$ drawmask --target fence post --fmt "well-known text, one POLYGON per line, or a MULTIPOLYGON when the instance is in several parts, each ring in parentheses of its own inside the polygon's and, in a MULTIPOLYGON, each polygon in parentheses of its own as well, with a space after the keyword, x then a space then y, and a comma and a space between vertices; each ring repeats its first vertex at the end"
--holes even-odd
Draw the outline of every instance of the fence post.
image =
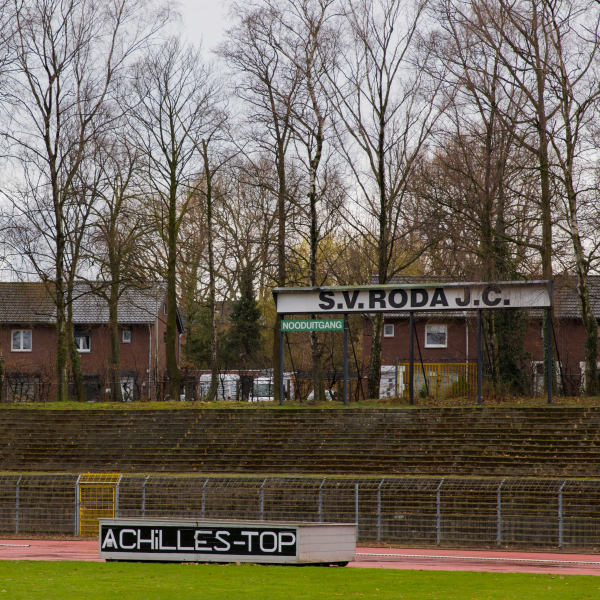
POLYGON ((142 490, 142 499, 141 514, 142 518, 145 518, 145 514, 146 494, 146 484, 150 476, 146 476, 146 477, 143 483, 142 490))
POLYGON ((563 547, 563 498, 562 494, 566 481, 563 482, 559 489, 558 494, 558 514, 559 536, 558 546, 561 550, 563 547))
POLYGON ((357 482, 355 485, 355 511, 356 531, 356 535, 358 541, 359 528, 358 530, 359 512, 359 485, 357 482))
POLYGON ((440 545, 441 541, 441 489, 444 481, 443 477, 437 488, 436 493, 436 513, 437 521, 436 523, 437 545, 440 545))
POLYGON ((264 487, 267 480, 267 478, 265 478, 265 479, 261 485, 260 492, 260 521, 264 521, 264 487))
POLYGON ((19 528, 19 500, 20 486, 20 482, 22 478, 22 475, 20 475, 17 481, 16 486, 15 509, 15 533, 18 534, 19 528))
POLYGON ((115 486, 115 497, 114 504, 115 518, 119 518, 119 487, 123 476, 121 474, 115 486))
POLYGON ((379 542, 381 538, 381 488, 386 478, 383 478, 380 483, 377 489, 377 541, 379 542))
POLYGON ((205 509, 206 491, 206 487, 209 480, 209 477, 207 477, 203 485, 202 492, 202 509, 201 518, 205 520, 205 509))
POLYGON ((497 492, 497 545, 500 546, 501 544, 501 490, 506 479, 503 479, 499 485, 497 492))
POLYGON ((81 477, 81 474, 79 474, 76 482, 75 489, 75 528, 74 535, 79 536, 79 524, 80 502, 80 487, 79 485, 81 477))
POLYGON ((319 487, 318 496, 318 514, 319 522, 323 522, 323 517, 322 496, 322 489, 324 484, 327 478, 323 478, 323 480, 320 485, 319 487))

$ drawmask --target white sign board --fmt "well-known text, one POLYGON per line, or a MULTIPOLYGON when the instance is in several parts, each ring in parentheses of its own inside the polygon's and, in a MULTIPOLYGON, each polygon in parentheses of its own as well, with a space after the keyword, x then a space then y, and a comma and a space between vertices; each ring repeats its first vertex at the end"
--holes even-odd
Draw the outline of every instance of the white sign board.
POLYGON ((356 559, 356 525, 331 523, 298 523, 250 521, 216 520, 114 518, 110 519, 99 519, 99 557, 108 560, 128 561, 197 562, 247 562, 273 564, 345 564, 356 559))
POLYGON ((282 314, 306 314, 380 312, 418 311, 422 312, 437 311, 453 311, 508 308, 551 308, 551 298, 548 282, 540 282, 468 283, 418 286, 410 285, 360 286, 354 288, 340 287, 303 288, 277 288, 273 291, 276 298, 277 313, 282 314))

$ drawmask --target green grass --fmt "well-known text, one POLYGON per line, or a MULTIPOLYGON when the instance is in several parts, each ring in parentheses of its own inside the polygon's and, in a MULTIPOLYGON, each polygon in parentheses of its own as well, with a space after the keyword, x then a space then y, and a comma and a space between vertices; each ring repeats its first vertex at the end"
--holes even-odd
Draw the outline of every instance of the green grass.
MULTIPOLYGON (((387 408, 409 408, 413 409, 430 408, 476 407, 476 401, 472 398, 416 398, 414 407, 410 407, 407 398, 396 398, 376 400, 362 400, 358 403, 352 402, 346 407, 341 401, 322 402, 286 402, 283 407, 273 402, 255 403, 228 401, 230 402, 137 402, 121 403, 91 402, 11 402, 2 404, 1 409, 27 410, 36 409, 59 410, 155 410, 206 409, 221 409, 260 410, 270 409, 277 410, 302 409, 328 409, 337 410, 363 408, 375 408, 379 410, 387 408)), ((548 407, 545 397, 498 397, 494 398, 484 398, 483 407, 548 407)), ((600 406, 600 397, 557 397, 553 399, 553 407, 593 407, 600 406)))
POLYGON ((13 561, 0 561, 0 598, 18 600, 62 600, 71 599, 94 600, 99 599, 155 600, 196 599, 217 600, 254 599, 283 600, 355 598, 418 600, 593 600, 600 596, 600 578, 591 576, 572 576, 400 570, 303 567, 272 567, 252 565, 202 565, 13 561))

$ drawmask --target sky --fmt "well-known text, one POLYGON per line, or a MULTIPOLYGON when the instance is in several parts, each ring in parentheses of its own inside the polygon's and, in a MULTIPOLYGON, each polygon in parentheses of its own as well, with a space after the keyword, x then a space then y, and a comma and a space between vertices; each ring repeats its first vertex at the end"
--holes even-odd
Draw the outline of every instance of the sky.
POLYGON ((179 10, 182 16, 182 20, 183 32, 190 42, 197 43, 202 37, 204 50, 208 51, 222 40, 222 35, 226 22, 226 16, 227 6, 225 0, 179 0, 179 10))

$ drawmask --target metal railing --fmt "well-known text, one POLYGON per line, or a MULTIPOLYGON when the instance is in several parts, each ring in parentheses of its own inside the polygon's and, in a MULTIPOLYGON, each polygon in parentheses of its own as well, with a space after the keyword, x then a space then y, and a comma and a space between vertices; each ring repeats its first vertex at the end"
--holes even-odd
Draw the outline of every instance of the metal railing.
MULTIPOLYGON (((115 516, 156 518, 165 517, 208 519, 231 518, 276 521, 356 522, 359 543, 379 543, 421 546, 456 546, 471 547, 595 549, 600 545, 600 481, 565 479, 422 478, 418 477, 355 478, 291 477, 226 477, 151 475, 123 475, 119 481, 114 510, 115 516)), ((78 474, 6 474, 0 476, 0 532, 4 534, 77 534, 79 519, 78 474)))
MULTIPOLYGON (((414 388, 416 396, 429 397, 464 396, 475 394, 477 389, 477 364, 472 362, 436 363, 414 361, 414 388)), ((380 393, 380 397, 408 397, 409 391, 409 363, 398 363, 397 366, 384 367, 386 371, 381 374, 382 383, 380 393)))

